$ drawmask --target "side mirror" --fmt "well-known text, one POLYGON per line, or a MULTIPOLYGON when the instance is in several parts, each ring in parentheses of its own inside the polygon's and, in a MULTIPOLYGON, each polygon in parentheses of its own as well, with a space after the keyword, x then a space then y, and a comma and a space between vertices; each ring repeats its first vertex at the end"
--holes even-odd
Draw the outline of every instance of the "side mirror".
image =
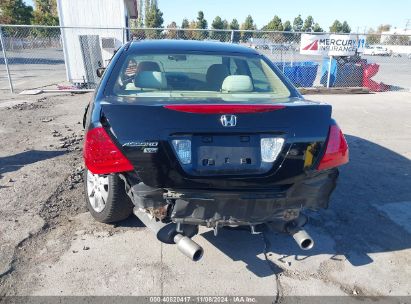
POLYGON ((103 75, 106 68, 98 68, 96 71, 97 77, 101 78, 103 75))

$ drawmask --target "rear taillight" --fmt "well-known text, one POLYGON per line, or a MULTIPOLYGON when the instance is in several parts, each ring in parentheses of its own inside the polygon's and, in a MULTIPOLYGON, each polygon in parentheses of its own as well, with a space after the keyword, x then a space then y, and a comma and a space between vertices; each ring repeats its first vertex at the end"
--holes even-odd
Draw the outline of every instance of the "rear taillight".
POLYGON ((87 132, 84 144, 83 155, 87 169, 96 174, 106 174, 130 171, 135 170, 130 162, 122 153, 114 143, 106 132, 102 127, 97 127, 87 132))
POLYGON ((325 153, 322 158, 318 166, 318 170, 323 170, 332 168, 348 163, 349 159, 349 151, 347 143, 343 134, 340 128, 336 125, 331 125, 329 130, 329 134, 325 153))

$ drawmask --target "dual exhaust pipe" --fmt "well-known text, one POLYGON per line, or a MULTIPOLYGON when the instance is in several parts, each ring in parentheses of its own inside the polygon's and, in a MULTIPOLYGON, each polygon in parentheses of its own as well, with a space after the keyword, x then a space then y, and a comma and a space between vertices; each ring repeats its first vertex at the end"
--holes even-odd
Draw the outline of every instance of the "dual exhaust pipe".
POLYGON ((202 258, 204 251, 202 247, 190 238, 181 234, 176 234, 174 237, 174 241, 177 246, 178 250, 193 261, 198 261, 202 258))
MULTIPOLYGON (((203 248, 195 242, 191 238, 178 234, 174 236, 174 241, 177 246, 178 250, 188 257, 193 261, 197 261, 201 259, 203 255, 203 248)), ((314 241, 310 235, 304 229, 300 227, 295 228, 290 230, 290 234, 293 238, 299 247, 303 250, 311 250, 314 246, 314 241)))
POLYGON ((190 225, 183 227, 184 233, 185 235, 176 232, 177 230, 176 224, 172 223, 165 223, 158 221, 156 221, 149 217, 147 213, 136 208, 134 210, 134 214, 140 219, 143 224, 155 233, 158 240, 165 243, 173 244, 173 243, 177 245, 178 250, 193 261, 197 261, 201 259, 203 255, 204 251, 202 247, 186 235, 193 236, 198 232, 198 227, 190 225))
MULTIPOLYGON (((178 250, 193 261, 198 261, 202 258, 204 251, 202 247, 186 235, 193 236, 199 231, 189 230, 193 227, 186 229, 189 231, 184 231, 184 235, 180 233, 176 233, 176 224, 172 223, 163 223, 159 221, 155 221, 149 217, 147 213, 135 208, 134 213, 143 223, 147 227, 151 229, 156 235, 157 239, 162 242, 172 244, 172 243, 176 244, 178 250)), ((300 226, 294 224, 286 226, 286 230, 293 238, 302 250, 308 250, 312 249, 314 245, 314 241, 310 235, 300 226)))
POLYGON ((313 248, 314 246, 314 241, 310 235, 300 226, 294 225, 287 225, 286 230, 293 238, 299 247, 303 250, 309 250, 313 248))

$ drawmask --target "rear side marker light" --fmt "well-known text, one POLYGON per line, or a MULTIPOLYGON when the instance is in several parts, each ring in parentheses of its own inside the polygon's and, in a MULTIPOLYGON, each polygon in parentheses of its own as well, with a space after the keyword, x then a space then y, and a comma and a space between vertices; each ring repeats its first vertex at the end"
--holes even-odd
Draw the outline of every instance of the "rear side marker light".
POLYGON ((275 161, 280 153, 282 149, 284 142, 284 138, 276 138, 272 137, 274 138, 261 138, 261 157, 263 162, 267 162, 271 163, 275 161))
POLYGON ((185 165, 190 164, 191 162, 191 140, 185 139, 180 139, 178 140, 172 140, 172 144, 180 162, 185 165))
POLYGON ((114 143, 110 137, 102 127, 97 127, 87 132, 84 144, 83 153, 85 164, 88 170, 95 174, 106 174, 130 171, 134 170, 133 166, 114 143))
POLYGON ((349 152, 348 145, 344 136, 340 128, 336 125, 331 125, 329 131, 329 135, 328 139, 325 153, 322 158, 318 166, 318 170, 324 170, 332 168, 348 163, 349 159, 349 152))
POLYGON ((283 109, 286 107, 282 105, 254 105, 232 104, 171 104, 169 105, 165 105, 164 108, 171 110, 188 113, 201 114, 230 114, 251 113, 255 113, 268 112, 283 109))

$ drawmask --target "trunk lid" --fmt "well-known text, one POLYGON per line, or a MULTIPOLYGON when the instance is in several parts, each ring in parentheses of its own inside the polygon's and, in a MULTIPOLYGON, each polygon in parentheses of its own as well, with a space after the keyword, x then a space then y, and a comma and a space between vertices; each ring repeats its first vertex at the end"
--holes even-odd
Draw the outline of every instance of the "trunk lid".
MULTIPOLYGON (((253 103, 236 103, 243 107, 208 111, 198 113, 198 106, 196 112, 177 109, 173 106, 183 103, 169 100, 138 99, 133 102, 119 102, 110 100, 106 103, 102 101, 102 117, 121 149, 135 167, 137 173, 143 182, 153 187, 174 188, 213 188, 266 187, 302 174, 308 167, 306 161, 307 149, 318 150, 327 138, 332 109, 329 105, 307 102, 300 99, 288 99, 276 104, 269 100, 260 100, 256 106, 281 106, 275 109, 253 112, 242 110, 253 103), (280 153, 274 162, 262 162, 261 147, 261 138, 282 138, 284 142, 280 153), (180 161, 172 140, 189 140, 191 144, 191 161, 188 165, 180 161), (224 115, 228 121, 235 115, 235 125, 224 126, 224 115)), ((222 104, 226 106, 231 104, 221 100, 184 100, 184 105, 194 105, 202 104, 207 110, 222 104)), ((312 156, 311 166, 317 155, 312 156)))

